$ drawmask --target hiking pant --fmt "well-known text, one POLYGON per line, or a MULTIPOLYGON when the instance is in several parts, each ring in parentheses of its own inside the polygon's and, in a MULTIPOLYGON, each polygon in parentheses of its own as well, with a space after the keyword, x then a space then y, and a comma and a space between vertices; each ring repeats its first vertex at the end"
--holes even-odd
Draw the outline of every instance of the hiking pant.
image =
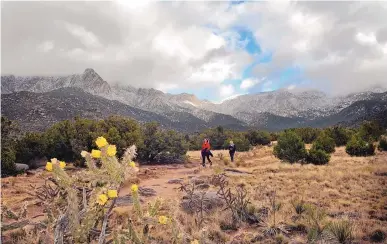
POLYGON ((212 164, 212 163, 209 157, 209 156, 213 154, 211 152, 203 151, 201 152, 202 160, 202 165, 205 166, 205 159, 206 157, 209 162, 211 166, 212 164))
POLYGON ((234 161, 234 157, 235 151, 229 151, 230 156, 231 160, 232 163, 234 161))

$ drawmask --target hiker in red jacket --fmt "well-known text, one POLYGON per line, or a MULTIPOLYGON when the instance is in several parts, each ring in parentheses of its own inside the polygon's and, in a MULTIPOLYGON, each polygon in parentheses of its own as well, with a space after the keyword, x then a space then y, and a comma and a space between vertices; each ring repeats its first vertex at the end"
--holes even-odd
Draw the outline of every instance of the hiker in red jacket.
POLYGON ((212 161, 210 160, 209 156, 213 157, 213 156, 210 150, 210 144, 208 139, 204 139, 202 146, 201 154, 202 158, 202 166, 205 167, 205 158, 207 157, 208 162, 209 160, 210 165, 212 165, 212 161))

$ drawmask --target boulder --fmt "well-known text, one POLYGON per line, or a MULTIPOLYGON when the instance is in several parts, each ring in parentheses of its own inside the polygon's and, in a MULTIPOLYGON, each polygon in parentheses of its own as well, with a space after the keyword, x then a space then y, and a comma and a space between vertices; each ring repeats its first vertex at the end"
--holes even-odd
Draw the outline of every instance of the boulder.
POLYGON ((29 166, 27 164, 23 164, 17 163, 15 165, 17 171, 25 171, 29 169, 29 166))
POLYGON ((171 184, 179 184, 183 183, 184 179, 180 179, 182 178, 178 179, 172 179, 168 180, 168 182, 166 183, 171 184))
POLYGON ((157 192, 153 189, 151 188, 139 187, 139 191, 138 189, 140 195, 143 196, 148 197, 152 196, 156 196, 157 194, 157 192))

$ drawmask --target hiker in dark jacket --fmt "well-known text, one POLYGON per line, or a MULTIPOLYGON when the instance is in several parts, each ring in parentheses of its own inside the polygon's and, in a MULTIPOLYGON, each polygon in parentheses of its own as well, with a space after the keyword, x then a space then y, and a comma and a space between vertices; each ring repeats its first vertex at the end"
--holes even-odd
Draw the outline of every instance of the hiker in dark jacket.
POLYGON ((208 139, 204 139, 202 146, 201 154, 202 158, 202 166, 205 167, 205 159, 206 157, 210 164, 211 166, 212 164, 212 162, 209 157, 210 156, 214 157, 213 156, 210 150, 210 144, 208 139))
POLYGON ((236 147, 234 143, 232 142, 234 141, 230 141, 230 144, 228 148, 231 159, 231 162, 235 161, 234 160, 234 155, 236 151, 236 147))

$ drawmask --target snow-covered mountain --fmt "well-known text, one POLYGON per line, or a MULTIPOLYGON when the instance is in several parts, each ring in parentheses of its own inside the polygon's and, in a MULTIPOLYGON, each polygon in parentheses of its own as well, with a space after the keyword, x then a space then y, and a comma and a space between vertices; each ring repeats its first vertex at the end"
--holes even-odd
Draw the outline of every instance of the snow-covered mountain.
POLYGON ((320 120, 334 116, 358 101, 370 101, 376 99, 385 102, 387 96, 377 96, 387 89, 377 88, 370 91, 342 96, 330 96, 320 91, 311 90, 307 91, 302 91, 282 89, 270 92, 244 95, 217 104, 206 100, 200 100, 194 95, 185 93, 179 94, 170 94, 154 89, 137 88, 130 86, 124 86, 116 84, 110 84, 102 79, 93 69, 87 69, 81 74, 54 77, 36 76, 23 77, 10 75, 1 77, 1 94, 8 94, 23 91, 38 93, 45 93, 64 88, 79 88, 87 93, 113 101, 117 101, 131 107, 163 116, 172 123, 183 123, 188 120, 197 119, 204 123, 228 125, 243 127, 247 125, 262 128, 278 129, 289 127, 304 126, 320 120))

